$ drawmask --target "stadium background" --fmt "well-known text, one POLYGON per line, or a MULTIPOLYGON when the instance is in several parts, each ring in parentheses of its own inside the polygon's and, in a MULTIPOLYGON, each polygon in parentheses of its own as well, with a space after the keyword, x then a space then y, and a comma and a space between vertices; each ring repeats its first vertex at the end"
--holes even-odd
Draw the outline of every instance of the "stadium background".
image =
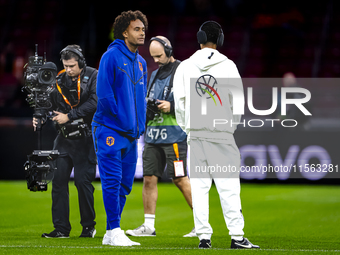
MULTIPOLYGON (((82 47, 88 66, 98 67, 101 56, 112 40, 112 25, 114 18, 123 11, 140 9, 148 17, 149 28, 146 34, 146 43, 144 47, 139 47, 139 51, 148 63, 149 74, 157 68, 148 52, 148 41, 152 36, 163 35, 169 38, 173 45, 175 57, 180 60, 186 59, 198 49, 196 33, 201 23, 207 20, 214 20, 222 24, 226 41, 220 51, 235 62, 243 78, 272 77, 280 78, 287 72, 292 72, 299 78, 310 77, 336 80, 340 73, 340 30, 339 2, 335 1, 282 1, 222 0, 218 1, 198 0, 170 0, 159 2, 149 0, 131 1, 124 3, 110 3, 106 1, 66 1, 0 0, 0 166, 0 179, 24 179, 23 165, 27 156, 36 148, 37 138, 32 129, 31 119, 33 113, 25 101, 25 93, 19 92, 22 86, 23 66, 34 53, 34 44, 39 43, 39 56, 46 47, 47 59, 57 64, 58 70, 62 70, 59 51, 68 44, 78 44, 82 47)), ((318 84, 308 88, 312 93, 311 110, 313 115, 304 130, 280 130, 264 127, 260 129, 240 128, 235 134, 238 147, 249 146, 264 150, 265 162, 271 162, 269 149, 272 144, 278 148, 282 160, 286 159, 291 146, 300 146, 294 162, 296 164, 302 150, 309 146, 319 146, 325 149, 330 156, 334 165, 339 165, 340 119, 340 89, 335 82, 329 85, 318 84)), ((338 179, 324 177, 319 180, 310 181, 305 177, 290 178, 281 181, 275 175, 264 179, 257 176, 243 176, 242 181, 279 182, 338 183, 338 179)), ((254 104, 260 109, 267 109, 270 98, 271 87, 255 87, 254 92, 254 104)), ((51 149, 55 131, 50 122, 43 129, 44 149, 51 149)), ((253 156, 244 159, 245 164, 252 165, 264 159, 253 156)), ((317 164, 318 160, 314 157, 310 161, 317 164)), ((245 118, 250 117, 250 113, 246 112, 245 118)))

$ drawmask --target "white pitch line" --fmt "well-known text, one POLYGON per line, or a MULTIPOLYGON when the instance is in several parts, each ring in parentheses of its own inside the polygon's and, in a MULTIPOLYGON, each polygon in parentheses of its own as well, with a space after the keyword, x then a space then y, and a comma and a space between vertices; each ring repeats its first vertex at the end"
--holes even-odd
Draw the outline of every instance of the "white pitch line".
MULTIPOLYGON (((163 248, 151 247, 147 248, 145 247, 141 247, 133 246, 135 247, 111 246, 104 245, 102 246, 90 246, 86 247, 78 246, 49 246, 37 245, 33 246, 21 245, 0 245, 0 248, 61 248, 82 249, 92 249, 90 248, 99 249, 109 249, 126 248, 139 249, 160 250, 195 250, 199 248, 195 247, 183 247, 173 248, 167 247, 163 248)), ((261 249, 251 249, 254 251, 259 251, 257 252, 266 251, 275 251, 306 252, 340 252, 340 250, 328 250, 306 249, 265 249, 259 248, 261 249)), ((225 248, 212 248, 209 250, 233 250, 235 249, 225 248)), ((242 250, 244 249, 239 249, 242 250)))

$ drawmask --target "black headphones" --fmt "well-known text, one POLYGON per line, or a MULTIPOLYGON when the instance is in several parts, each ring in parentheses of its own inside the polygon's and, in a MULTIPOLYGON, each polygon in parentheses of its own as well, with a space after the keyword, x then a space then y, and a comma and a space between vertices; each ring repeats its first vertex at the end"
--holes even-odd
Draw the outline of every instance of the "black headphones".
POLYGON ((173 56, 173 48, 169 45, 163 40, 157 37, 152 37, 150 40, 150 44, 153 41, 157 41, 161 43, 164 47, 164 51, 166 55, 168 58, 172 56, 173 56))
POLYGON ((65 47, 62 51, 61 49, 60 55, 65 52, 67 51, 71 52, 75 54, 79 57, 78 62, 79 68, 81 69, 85 67, 86 66, 86 62, 84 57, 82 53, 82 51, 79 47, 79 50, 74 47, 70 46, 65 47))
POLYGON ((197 39, 199 44, 203 44, 207 43, 207 36, 205 31, 201 30, 204 25, 208 23, 213 23, 217 25, 218 25, 219 29, 220 30, 219 35, 217 39, 217 43, 216 43, 218 47, 221 47, 223 44, 224 40, 224 36, 222 28, 219 23, 218 23, 214 21, 207 21, 203 23, 199 29, 199 31, 197 33, 197 39))

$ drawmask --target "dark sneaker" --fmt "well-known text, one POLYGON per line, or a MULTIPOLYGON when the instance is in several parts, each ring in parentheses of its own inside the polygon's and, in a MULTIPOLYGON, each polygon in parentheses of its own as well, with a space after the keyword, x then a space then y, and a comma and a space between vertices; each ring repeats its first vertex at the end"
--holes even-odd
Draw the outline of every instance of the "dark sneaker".
POLYGON ((232 239, 231 244, 231 248, 234 249, 246 249, 261 248, 257 245, 255 245, 250 242, 247 238, 243 238, 243 240, 241 241, 239 241, 232 239))
POLYGON ((43 232, 42 237, 49 238, 69 238, 69 234, 66 234, 56 230, 51 231, 53 232, 48 233, 44 233, 43 232))
POLYGON ((198 248, 203 249, 207 249, 211 248, 211 241, 208 239, 204 239, 200 240, 200 242, 198 248))
POLYGON ((84 227, 82 232, 80 236, 78 237, 87 237, 94 238, 94 237, 96 233, 96 229, 93 227, 84 227))

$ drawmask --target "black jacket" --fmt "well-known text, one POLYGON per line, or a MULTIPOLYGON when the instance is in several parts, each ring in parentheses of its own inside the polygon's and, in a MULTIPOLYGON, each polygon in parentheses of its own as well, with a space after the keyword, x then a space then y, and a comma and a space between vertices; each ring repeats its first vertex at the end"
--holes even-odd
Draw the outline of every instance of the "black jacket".
MULTIPOLYGON (((76 119, 83 118, 85 123, 90 127, 91 125, 92 119, 97 107, 97 100, 96 89, 97 75, 98 71, 96 69, 87 66, 83 70, 80 77, 81 81, 81 87, 80 100, 79 104, 72 109, 70 105, 67 104, 60 93, 57 88, 51 93, 51 97, 52 109, 66 114, 67 112, 69 118, 71 121, 76 119)), ((68 99, 72 103, 68 95, 70 95, 70 89, 66 85, 66 79, 70 79, 68 78, 65 72, 57 76, 57 81, 63 93, 68 99)), ((74 93, 77 95, 75 91, 74 93)))

